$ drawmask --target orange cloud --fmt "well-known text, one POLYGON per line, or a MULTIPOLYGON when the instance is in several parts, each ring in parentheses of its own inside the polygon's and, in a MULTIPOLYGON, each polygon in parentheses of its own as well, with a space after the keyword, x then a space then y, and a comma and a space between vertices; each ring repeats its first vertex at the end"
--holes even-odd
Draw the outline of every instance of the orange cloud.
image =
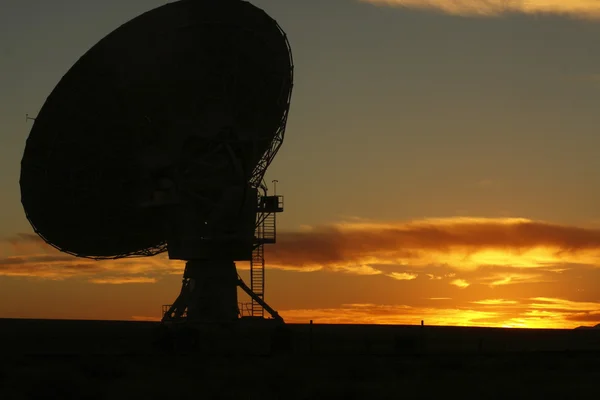
POLYGON ((484 300, 474 301, 472 303, 476 304, 487 305, 509 305, 518 304, 518 302, 513 300, 495 299, 488 299, 484 300))
POLYGON ((164 255, 146 258, 133 258, 99 261, 75 257, 61 252, 43 242, 37 235, 27 234, 21 234, 14 237, 5 239, 0 242, 0 248, 5 256, 0 259, 0 276, 27 277, 54 280, 62 280, 75 277, 87 279, 90 283, 105 284, 148 283, 156 282, 156 277, 167 274, 181 274, 183 270, 183 263, 179 261, 171 261, 164 255), (148 274, 154 274, 151 278, 148 274))
POLYGON ((558 310, 563 311, 574 311, 578 312, 593 311, 600 311, 599 303, 593 302, 579 302, 562 299, 538 297, 530 299, 535 302, 530 305, 537 309, 550 310, 554 311, 558 310))
POLYGON ((466 288, 471 285, 465 280, 463 279, 456 279, 452 281, 451 280, 450 284, 456 286, 460 288, 466 288))
MULTIPOLYGON (((359 220, 325 226, 307 227, 295 232, 280 232, 277 244, 266 248, 267 267, 285 270, 310 272, 322 270, 360 275, 381 275, 398 280, 418 281, 419 274, 431 281, 450 279, 455 286, 464 288, 475 283, 482 283, 493 287, 512 284, 553 281, 555 275, 578 265, 600 266, 600 230, 552 224, 522 219, 456 218, 386 223, 359 220), (464 276, 474 272, 486 270, 488 275, 464 276), (512 269, 498 272, 497 267, 512 269)), ((166 274, 182 274, 184 263, 170 260, 163 254, 155 257, 100 261, 76 258, 62 253, 44 243, 36 235, 24 234, 0 241, 4 257, 0 259, 0 276, 25 276, 50 279, 62 279, 80 276, 91 281, 100 279, 117 280, 128 278, 158 278, 166 274)), ((248 263, 237 263, 240 270, 248 269, 248 263)))
POLYGON ((500 273, 492 274, 488 276, 481 278, 480 281, 487 284, 492 287, 512 284, 529 283, 538 283, 555 282, 557 279, 551 279, 546 275, 539 273, 516 273, 510 272, 508 273, 500 273))
POLYGON ((376 5, 402 7, 414 9, 433 10, 439 11, 447 14, 474 17, 495 17, 513 13, 536 14, 551 14, 568 15, 583 18, 590 18, 594 19, 600 17, 600 3, 594 0, 530 0, 526 1, 518 0, 436 0, 359 0, 359 1, 376 5))
POLYGON ((392 265, 418 267, 441 265, 463 271, 472 271, 484 266, 507 266, 525 268, 555 267, 560 263, 600 265, 600 230, 558 225, 522 219, 449 218, 445 219, 432 219, 400 223, 354 222, 308 228, 298 232, 284 232, 279 234, 277 245, 267 248, 269 266, 290 269, 297 268, 326 269, 350 272, 372 266, 392 265))
POLYGON ((417 274, 403 273, 395 272, 391 272, 393 273, 388 274, 388 276, 393 278, 397 280, 412 280, 416 279, 418 275, 417 274))
POLYGON ((98 278, 89 280, 90 283, 103 284, 121 284, 142 283, 156 283, 157 279, 156 278, 142 277, 110 277, 108 278, 98 278))

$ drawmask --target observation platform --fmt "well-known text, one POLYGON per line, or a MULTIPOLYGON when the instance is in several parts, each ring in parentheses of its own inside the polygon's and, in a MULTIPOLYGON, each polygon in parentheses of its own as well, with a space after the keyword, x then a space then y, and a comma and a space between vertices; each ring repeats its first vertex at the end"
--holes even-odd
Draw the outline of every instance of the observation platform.
POLYGON ((279 195, 275 195, 271 196, 261 196, 258 206, 257 211, 263 213, 280 213, 284 211, 284 200, 283 196, 279 195))

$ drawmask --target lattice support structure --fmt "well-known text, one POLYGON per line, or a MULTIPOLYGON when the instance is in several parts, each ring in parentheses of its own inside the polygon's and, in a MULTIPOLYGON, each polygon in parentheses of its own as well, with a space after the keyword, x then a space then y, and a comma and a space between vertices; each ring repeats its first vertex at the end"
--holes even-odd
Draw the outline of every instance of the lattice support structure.
POLYGON ((285 104, 285 111, 282 117, 279 128, 274 137, 268 150, 263 155, 255 168, 254 169, 250 181, 251 186, 257 188, 261 187, 265 192, 265 197, 267 188, 264 184, 263 179, 267 169, 275 157, 283 142, 289 114, 292 91, 293 87, 294 65, 291 49, 287 36, 280 26, 276 25, 284 37, 288 50, 290 67, 290 80, 291 84, 289 92, 285 98, 280 98, 279 101, 285 104))

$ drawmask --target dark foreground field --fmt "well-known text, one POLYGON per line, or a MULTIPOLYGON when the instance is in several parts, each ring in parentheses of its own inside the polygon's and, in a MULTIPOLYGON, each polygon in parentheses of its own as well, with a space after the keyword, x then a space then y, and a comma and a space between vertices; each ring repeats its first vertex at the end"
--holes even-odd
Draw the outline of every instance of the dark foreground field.
POLYGON ((0 343, 2 347, 0 366, 0 399, 291 399, 317 399, 446 398, 557 399, 597 398, 600 375, 600 331, 511 330, 443 327, 372 326, 291 325, 292 347, 285 354, 273 353, 267 334, 241 343, 237 353, 223 356, 166 352, 153 346, 157 324, 141 322, 0 320, 0 343))

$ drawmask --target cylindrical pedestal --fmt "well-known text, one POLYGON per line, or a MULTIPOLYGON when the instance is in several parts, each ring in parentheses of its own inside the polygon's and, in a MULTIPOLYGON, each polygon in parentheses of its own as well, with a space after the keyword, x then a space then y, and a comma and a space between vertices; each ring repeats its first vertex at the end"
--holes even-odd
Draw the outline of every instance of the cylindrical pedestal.
POLYGON ((237 286, 237 274, 235 263, 230 260, 191 260, 186 263, 184 277, 189 279, 188 291, 187 318, 188 322, 194 322, 205 323, 209 322, 226 323, 236 321, 238 317, 237 286))

